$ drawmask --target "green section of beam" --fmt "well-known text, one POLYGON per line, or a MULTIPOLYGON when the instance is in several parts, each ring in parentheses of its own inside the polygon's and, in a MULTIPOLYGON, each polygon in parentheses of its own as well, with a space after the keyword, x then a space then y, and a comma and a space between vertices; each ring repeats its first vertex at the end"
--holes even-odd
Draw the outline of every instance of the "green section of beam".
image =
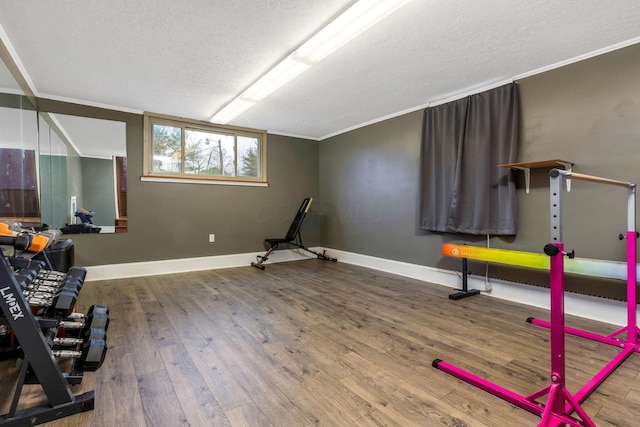
MULTIPOLYGON (((451 244, 443 244, 442 249, 443 255, 464 258, 471 260, 489 262, 542 270, 549 270, 549 256, 543 253, 535 253, 492 248, 485 248, 465 245, 451 244)), ((565 258, 564 263, 565 273, 613 279, 627 280, 627 265, 623 262, 601 260, 582 258, 565 258)))

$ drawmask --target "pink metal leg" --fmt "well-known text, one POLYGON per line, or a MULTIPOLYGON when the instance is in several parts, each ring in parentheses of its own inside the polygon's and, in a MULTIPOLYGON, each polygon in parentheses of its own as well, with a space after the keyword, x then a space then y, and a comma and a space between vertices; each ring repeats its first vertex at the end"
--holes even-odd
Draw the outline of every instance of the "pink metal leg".
MULTIPOLYGON (((566 326, 565 327, 565 333, 610 345, 620 347, 624 345, 625 341, 614 337, 626 331, 626 327, 612 334, 606 336, 583 330, 566 326)), ((550 328, 551 324, 550 322, 535 318, 530 318, 526 321, 535 325, 550 328)))
MULTIPOLYGON (((554 244, 558 249, 558 253, 550 256, 550 280, 551 344, 551 384, 544 388, 528 396, 524 396, 509 390, 438 359, 434 360, 432 366, 445 372, 519 407, 542 417, 539 427, 596 427, 594 423, 580 406, 578 399, 570 394, 565 386, 565 351, 564 318, 564 245, 561 241, 554 244), (547 402, 543 404, 537 400, 548 394, 547 402), (573 418, 572 413, 576 414, 580 418, 573 418)), ((598 385, 608 374, 598 379, 598 385)))
MULTIPOLYGON (((632 354, 635 350, 632 346, 628 346, 605 366, 573 396, 577 402, 582 403, 592 392, 632 354)), ((565 409, 569 412, 569 407, 565 409)))
POLYGON ((494 395, 508 402, 537 415, 541 415, 544 407, 523 396, 477 376, 469 372, 459 368, 444 361, 437 359, 431 364, 436 368, 479 388, 484 391, 494 395))
MULTIPOLYGON (((559 248, 559 253, 550 257, 550 307, 551 327, 550 331, 551 363, 551 378, 554 385, 561 390, 565 389, 565 349, 564 326, 564 245, 561 241, 555 245, 559 248)), ((553 413, 562 413, 564 410, 564 401, 561 393, 550 393, 546 406, 550 406, 553 413)))
POLYGON ((627 342, 635 346, 637 351, 640 351, 638 344, 638 337, 639 330, 637 326, 636 310, 637 308, 637 290, 636 285, 637 281, 636 272, 637 243, 636 245, 637 234, 635 230, 629 230, 626 235, 627 247, 627 315, 628 319, 627 324, 627 342))
MULTIPOLYGON (((630 345, 633 349, 633 351, 640 352, 640 328, 637 327, 637 317, 636 312, 637 297, 636 268, 637 247, 636 243, 637 237, 636 231, 630 230, 626 232, 627 270, 627 325, 607 335, 602 335, 583 330, 565 326, 565 332, 572 335, 627 349, 630 345), (626 333, 626 338, 620 338, 619 336, 626 333)), ((533 324, 547 328, 551 328, 551 323, 543 320, 532 318, 526 320, 533 324)))
POLYGON ((595 427, 595 425, 581 408, 576 400, 568 391, 565 386, 565 340, 564 309, 564 243, 558 241, 555 245, 560 252, 550 257, 550 305, 551 327, 550 331, 551 339, 551 377, 552 383, 549 394, 541 420, 540 427, 549 427, 562 425, 562 423, 570 425, 595 427), (571 412, 576 412, 582 421, 581 425, 577 420, 569 417, 571 412))

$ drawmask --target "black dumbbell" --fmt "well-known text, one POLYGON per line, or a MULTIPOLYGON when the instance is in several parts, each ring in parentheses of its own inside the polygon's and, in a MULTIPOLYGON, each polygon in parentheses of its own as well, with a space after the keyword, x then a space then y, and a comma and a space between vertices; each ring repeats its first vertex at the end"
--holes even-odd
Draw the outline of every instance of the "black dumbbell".
POLYGON ((78 359, 74 365, 74 370, 81 371, 95 371, 101 367, 105 359, 107 350, 107 345, 105 340, 93 339, 85 342, 82 347, 82 356, 78 359))
POLYGON ((52 281, 60 283, 64 278, 66 274, 61 272, 50 270, 41 270, 38 274, 38 279, 49 281, 52 281))
POLYGON ((60 288, 71 288, 80 290, 83 286, 86 275, 86 270, 78 267, 72 267, 69 271, 60 282, 60 288))
POLYGON ((52 301, 52 295, 46 292, 32 291, 25 291, 24 295, 30 305, 43 306, 50 306, 52 301))
POLYGON ((86 275, 86 269, 78 267, 71 267, 67 273, 49 270, 39 270, 37 274, 37 279, 61 283, 66 280, 71 280, 79 282, 84 282, 86 275))
POLYGON ((108 306, 100 304, 95 304, 90 306, 86 314, 85 313, 77 312, 70 313, 67 317, 68 319, 72 319, 76 321, 82 321, 86 318, 89 313, 97 312, 104 313, 108 315, 109 311, 108 306))
POLYGON ((94 305, 90 307, 84 320, 85 324, 90 326, 90 328, 95 328, 107 330, 109 325, 109 311, 107 306, 101 305, 94 305))
POLYGON ((70 338, 67 337, 63 338, 55 338, 52 340, 52 344, 56 346, 76 346, 84 343, 84 340, 79 338, 70 338))
POLYGON ((78 296, 81 287, 77 284, 65 283, 58 291, 53 298, 50 306, 46 314, 51 317, 57 317, 66 318, 73 312, 78 296))
POLYGON ((38 274, 38 270, 29 268, 25 268, 19 270, 14 273, 14 276, 18 282, 22 285, 26 286, 35 280, 38 274))
POLYGON ((31 269, 23 269, 16 271, 13 275, 21 289, 23 290, 27 289, 32 282, 36 280, 37 272, 31 269))
POLYGON ((54 282, 48 281, 44 281, 37 279, 27 285, 23 290, 25 297, 33 296, 34 294, 38 294, 38 298, 47 299, 52 300, 54 296, 59 290, 60 286, 54 282))
POLYGON ((91 306, 90 306, 87 312, 87 316, 88 316, 93 313, 103 313, 107 315, 109 314, 109 309, 107 305, 101 304, 95 304, 91 306))
POLYGON ((101 339, 92 339, 84 342, 81 346, 81 350, 76 351, 68 350, 52 350, 52 355, 56 357, 60 357, 75 358, 74 370, 79 371, 95 371, 100 368, 106 356, 107 348, 106 341, 101 339))
POLYGON ((82 338, 85 342, 86 341, 98 339, 101 339, 105 341, 107 340, 106 330, 97 328, 89 328, 84 330, 83 329, 82 338))
POLYGON ((80 338, 58 337, 52 338, 54 339, 50 342, 54 345, 59 346, 74 346, 82 344, 87 341, 94 340, 107 340, 106 331, 103 329, 89 328, 82 331, 80 338))
POLYGON ((56 293, 59 289, 59 286, 53 285, 48 282, 40 282, 36 280, 37 281, 35 281, 28 285, 26 290, 31 291, 46 292, 52 295, 56 293))
MULTIPOLYGON (((86 273, 85 269, 73 266, 69 273, 61 277, 55 272, 48 271, 30 283, 29 288, 37 288, 43 291, 48 291, 61 294, 58 299, 61 300, 59 304, 51 303, 55 306, 58 305, 58 310, 64 311, 76 304, 72 294, 76 294, 75 298, 77 299, 77 295, 82 287, 86 273)), ((52 314, 52 315, 60 317, 63 313, 52 314)), ((53 294, 52 298, 57 298, 53 294)))
POLYGON ((75 305, 78 296, 76 292, 64 290, 55 294, 49 307, 47 311, 47 317, 57 317, 64 318, 73 312, 75 305))
POLYGON ((107 330, 109 325, 108 307, 104 306, 100 306, 96 308, 92 306, 81 322, 71 320, 71 321, 64 320, 59 322, 58 327, 65 329, 75 330, 98 329, 102 329, 107 330))
POLYGON ((77 289, 81 289, 84 282, 77 278, 68 276, 61 281, 60 286, 62 288, 64 287, 77 289))
POLYGON ((50 298, 43 298, 38 295, 30 295, 26 298, 28 303, 28 304, 33 307, 46 307, 50 306, 51 300, 50 298))
POLYGON ((81 282, 82 284, 85 280, 87 272, 86 268, 74 266, 67 271, 65 278, 72 278, 81 282))

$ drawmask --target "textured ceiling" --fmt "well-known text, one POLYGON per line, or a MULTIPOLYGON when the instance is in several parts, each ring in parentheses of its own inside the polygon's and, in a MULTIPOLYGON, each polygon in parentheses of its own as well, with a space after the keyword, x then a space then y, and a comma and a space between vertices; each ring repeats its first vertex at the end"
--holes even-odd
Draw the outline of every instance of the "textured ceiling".
MULTIPOLYGON (((73 0, 0 1, 0 25, 38 96, 112 107, 129 111, 147 111, 208 121, 212 115, 349 5, 351 0, 194 0, 185 3, 172 0, 143 1, 115 0, 100 2, 73 0)), ((416 108, 595 52, 640 41, 640 3, 636 0, 603 1, 599 0, 413 0, 229 123, 273 132, 320 139, 416 108)))

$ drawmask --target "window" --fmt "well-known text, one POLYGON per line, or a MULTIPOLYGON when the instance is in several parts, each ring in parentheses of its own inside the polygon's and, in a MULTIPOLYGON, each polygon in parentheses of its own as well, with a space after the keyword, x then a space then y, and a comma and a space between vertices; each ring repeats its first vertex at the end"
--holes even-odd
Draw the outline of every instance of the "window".
POLYGON ((266 135, 265 131, 235 127, 215 125, 209 123, 150 114, 145 113, 145 160, 144 177, 192 180, 203 180, 212 182, 235 183, 266 183, 266 135))

